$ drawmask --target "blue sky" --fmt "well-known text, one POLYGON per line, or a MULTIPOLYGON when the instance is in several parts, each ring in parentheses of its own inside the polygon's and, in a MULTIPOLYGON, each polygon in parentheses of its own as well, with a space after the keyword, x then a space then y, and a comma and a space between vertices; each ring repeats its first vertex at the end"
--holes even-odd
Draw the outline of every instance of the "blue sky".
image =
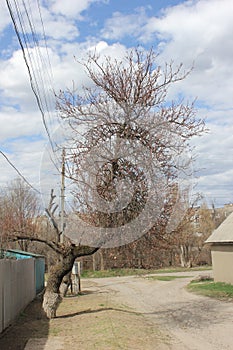
MULTIPOLYGON (((169 96, 174 99, 182 94, 189 101, 197 98, 197 116, 205 117, 210 133, 193 141, 197 158, 196 168, 200 169, 197 174, 197 190, 202 192, 209 203, 214 202, 218 207, 233 200, 233 128, 232 119, 233 107, 232 96, 233 76, 232 69, 233 47, 233 0, 166 1, 138 0, 131 1, 115 0, 40 0, 40 9, 43 19, 53 76, 51 80, 46 80, 46 91, 64 89, 72 86, 73 80, 78 88, 88 82, 81 66, 74 60, 74 56, 81 58, 90 50, 96 49, 101 55, 110 55, 120 59, 127 49, 137 45, 147 48, 153 46, 160 54, 159 59, 160 63, 174 61, 175 65, 182 62, 187 69, 194 65, 194 69, 187 79, 173 86, 169 96)), ((43 125, 41 115, 30 87, 28 75, 6 5, 5 1, 1 1, 0 6, 0 116, 1 123, 0 134, 0 148, 35 187, 39 188, 41 159, 45 146, 48 140, 43 125)), ((24 0, 34 24, 39 39, 42 29, 36 0, 24 0)), ((3 158, 0 158, 0 185, 4 186, 17 175, 3 158)), ((50 119, 48 122, 51 133, 55 126, 50 119)), ((23 0, 17 0, 19 8, 23 9, 23 0)), ((45 55, 45 49, 41 43, 41 52, 45 55)), ((51 72, 48 64, 47 69, 51 72)))

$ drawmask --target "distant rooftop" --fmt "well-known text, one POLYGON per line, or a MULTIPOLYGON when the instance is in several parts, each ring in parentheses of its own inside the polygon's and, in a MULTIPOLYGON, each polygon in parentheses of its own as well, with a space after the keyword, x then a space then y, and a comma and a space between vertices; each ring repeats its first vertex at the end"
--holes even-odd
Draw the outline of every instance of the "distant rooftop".
POLYGON ((231 213, 222 223, 217 229, 213 231, 213 232, 210 236, 205 242, 206 243, 232 243, 233 245, 233 213, 231 213))

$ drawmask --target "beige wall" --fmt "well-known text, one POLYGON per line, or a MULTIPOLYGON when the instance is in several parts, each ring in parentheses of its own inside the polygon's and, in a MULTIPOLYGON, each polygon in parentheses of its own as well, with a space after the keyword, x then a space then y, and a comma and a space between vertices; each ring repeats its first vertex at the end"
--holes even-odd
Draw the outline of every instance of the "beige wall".
POLYGON ((35 280, 35 270, 34 266, 35 262, 34 259, 28 259, 17 260, 9 259, 1 259, 0 262, 0 332, 12 323, 12 322, 19 313, 22 310, 34 299, 36 295, 35 280))
POLYGON ((217 282, 222 282, 229 283, 233 284, 233 245, 213 245, 211 248, 213 271, 214 281, 217 282))

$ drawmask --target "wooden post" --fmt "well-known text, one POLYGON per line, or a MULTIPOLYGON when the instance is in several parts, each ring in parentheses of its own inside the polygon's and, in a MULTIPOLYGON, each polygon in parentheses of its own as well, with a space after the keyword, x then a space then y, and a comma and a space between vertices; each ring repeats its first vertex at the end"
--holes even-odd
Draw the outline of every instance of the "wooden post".
POLYGON ((81 273, 81 263, 79 262, 74 262, 73 269, 72 268, 72 273, 74 276, 74 293, 77 294, 80 292, 81 292, 81 277, 80 279, 81 273))
POLYGON ((63 243, 64 241, 64 229, 65 225, 64 220, 65 200, 65 150, 63 147, 62 154, 62 161, 61 178, 61 216, 60 233, 60 242, 63 243))

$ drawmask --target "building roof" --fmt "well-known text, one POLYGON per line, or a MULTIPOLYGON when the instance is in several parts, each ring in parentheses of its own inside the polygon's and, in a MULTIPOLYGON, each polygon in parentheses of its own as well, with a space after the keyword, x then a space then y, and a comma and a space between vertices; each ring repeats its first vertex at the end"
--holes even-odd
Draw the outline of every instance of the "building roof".
POLYGON ((26 258, 39 258, 44 257, 43 255, 27 252, 15 249, 7 249, 6 252, 6 256, 13 256, 17 258, 21 257, 21 258, 25 257, 26 258))
POLYGON ((233 213, 231 213, 222 223, 217 229, 213 231, 213 232, 205 242, 206 243, 233 243, 233 213))

